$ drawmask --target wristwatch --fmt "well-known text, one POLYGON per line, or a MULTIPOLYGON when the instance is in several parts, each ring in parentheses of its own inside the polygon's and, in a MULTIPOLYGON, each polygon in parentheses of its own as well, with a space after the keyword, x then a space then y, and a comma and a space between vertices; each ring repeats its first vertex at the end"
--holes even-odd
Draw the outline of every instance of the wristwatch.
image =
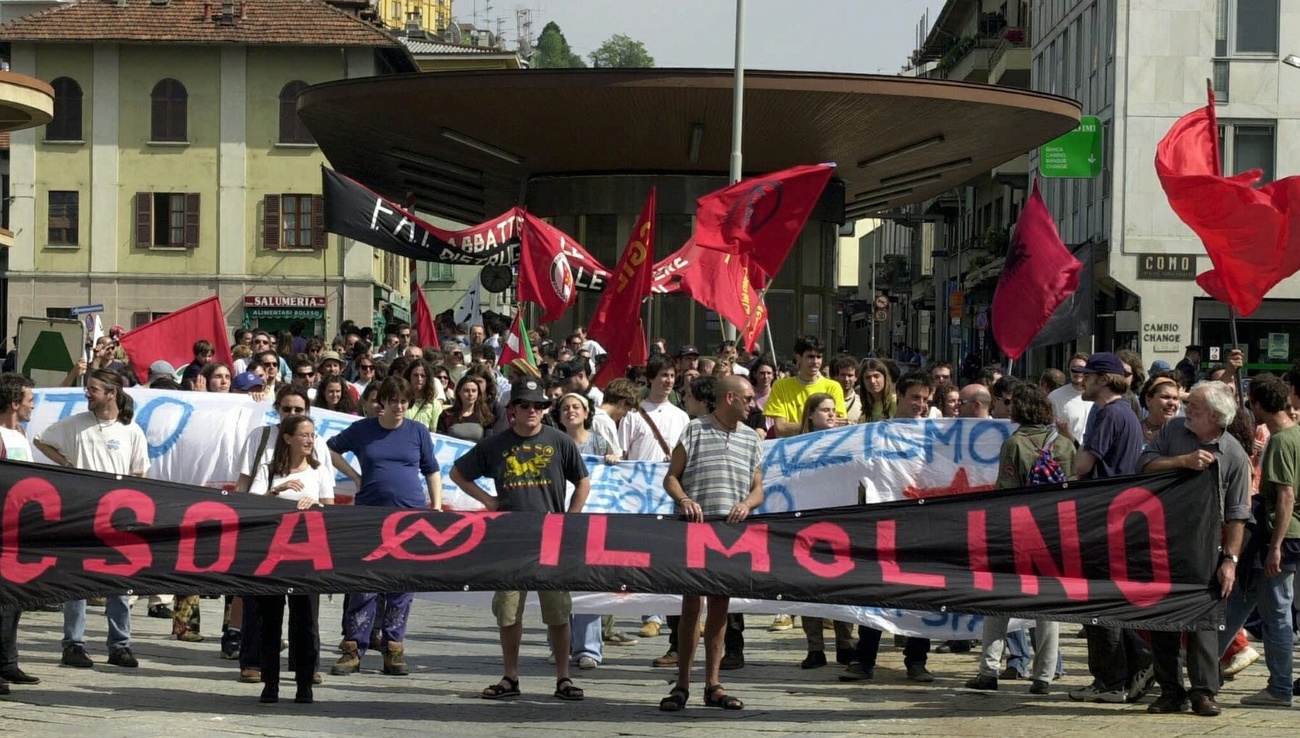
POLYGON ((1225 560, 1230 561, 1234 564, 1239 563, 1239 556, 1235 554, 1223 553, 1220 560, 1225 560))

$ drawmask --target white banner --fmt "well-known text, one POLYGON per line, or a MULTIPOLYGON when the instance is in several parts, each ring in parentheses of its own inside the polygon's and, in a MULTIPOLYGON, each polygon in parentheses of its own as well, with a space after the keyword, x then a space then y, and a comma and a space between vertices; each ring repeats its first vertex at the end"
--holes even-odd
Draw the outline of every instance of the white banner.
MULTIPOLYGON (((957 494, 991 488, 996 477, 999 448, 1015 426, 1002 420, 930 419, 892 421, 852 426, 765 443, 764 478, 765 502, 758 512, 777 512, 855 505, 861 497, 870 503, 957 494)), ((133 389, 127 391, 136 402, 136 419, 148 438, 151 467, 147 477, 231 490, 238 476, 238 456, 251 432, 278 419, 269 399, 259 403, 244 395, 133 389)), ((949 613, 923 613, 818 604, 733 599, 737 611, 807 614, 869 624, 895 632, 951 639, 973 637, 981 618, 949 613)), ((593 485, 586 507, 587 512, 672 515, 672 503, 661 486, 667 463, 627 462, 611 465, 588 456, 593 485)), ((670 595, 590 593, 575 598, 575 610, 629 615, 678 612, 678 599, 670 595)), ((27 429, 29 438, 51 423, 87 408, 81 389, 36 389, 36 407, 27 429)), ((473 444, 434 434, 435 450, 444 477, 444 506, 462 510, 477 510, 480 506, 451 483, 448 475, 455 460, 473 444)), ((355 416, 311 408, 318 433, 327 440, 356 420, 355 416)), ((341 473, 335 494, 349 497, 356 491, 341 473)), ((424 598, 455 602, 460 593, 429 593, 424 598)), ((491 491, 491 480, 479 480, 491 491)))

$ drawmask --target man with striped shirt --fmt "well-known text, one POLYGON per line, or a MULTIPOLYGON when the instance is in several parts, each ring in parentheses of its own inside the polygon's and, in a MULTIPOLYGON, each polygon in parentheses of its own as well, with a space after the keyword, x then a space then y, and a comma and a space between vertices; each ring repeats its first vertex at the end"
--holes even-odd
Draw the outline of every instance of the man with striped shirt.
MULTIPOLYGON (((724 376, 717 383, 715 410, 689 422, 674 448, 664 485, 681 516, 690 522, 703 523, 707 518, 720 519, 733 523, 744 521, 763 501, 761 465, 762 449, 758 436, 743 423, 754 397, 753 387, 744 377, 724 376)), ((727 693, 719 682, 729 597, 709 595, 705 632, 705 704, 730 710, 743 708, 743 702, 727 693)), ((677 711, 684 707, 689 696, 690 673, 697 642, 698 624, 702 604, 700 596, 683 596, 678 648, 678 680, 668 696, 661 701, 660 710, 677 711)))

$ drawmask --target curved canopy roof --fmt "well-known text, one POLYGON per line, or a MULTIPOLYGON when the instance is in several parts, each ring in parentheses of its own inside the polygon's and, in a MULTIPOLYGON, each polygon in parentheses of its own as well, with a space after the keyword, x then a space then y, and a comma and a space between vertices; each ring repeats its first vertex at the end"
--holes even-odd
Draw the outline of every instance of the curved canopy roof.
MULTIPOLYGON (((328 83, 308 88, 299 99, 299 113, 334 167, 399 202, 413 195, 420 210, 465 222, 478 222, 518 203, 525 182, 532 177, 571 174, 656 173, 726 175, 731 149, 732 71, 723 69, 583 69, 575 70, 495 70, 374 77, 328 83)), ((801 164, 836 162, 845 185, 846 203, 854 216, 927 199, 1004 163, 1077 126, 1080 114, 1078 103, 1064 98, 1004 87, 895 76, 746 71, 742 162, 747 176, 801 164)))

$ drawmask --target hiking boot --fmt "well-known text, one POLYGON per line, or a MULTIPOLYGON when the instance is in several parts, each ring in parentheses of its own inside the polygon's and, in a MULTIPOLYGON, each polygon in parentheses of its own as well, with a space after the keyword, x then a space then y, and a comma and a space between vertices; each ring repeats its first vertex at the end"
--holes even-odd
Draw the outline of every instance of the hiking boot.
POLYGON ((77 668, 93 668, 94 662, 86 653, 83 646, 75 644, 64 647, 61 659, 61 665, 77 668))
MULTIPOLYGON (((409 670, 404 659, 404 648, 402 643, 389 642, 383 656, 383 666, 382 673, 395 676, 405 676, 409 675, 409 670)), ((342 663, 342 657, 339 662, 342 663)))
POLYGON ((906 667, 906 679, 920 683, 929 683, 934 681, 934 677, 923 664, 916 664, 906 667))
POLYGON ((124 668, 135 668, 139 666, 138 661, 133 655, 129 648, 122 648, 111 653, 108 657, 107 662, 108 664, 124 668))
POLYGON ((653 667, 675 667, 678 663, 678 653, 674 650, 668 650, 663 656, 655 658, 652 662, 653 667))
POLYGON ((735 670, 745 667, 745 660, 742 652, 738 651, 727 651, 721 659, 719 668, 722 670, 735 670))
POLYGON ((845 671, 838 676, 839 681, 843 682, 864 681, 872 680, 874 675, 874 669, 866 667, 861 662, 854 662, 847 667, 845 671))
POLYGON ((660 624, 654 621, 648 621, 643 625, 639 631, 639 637, 650 638, 659 636, 661 632, 661 628, 660 624))
POLYGON ((998 690, 998 678, 992 676, 978 675, 966 681, 965 687, 969 689, 979 690, 994 691, 998 690))
MULTIPOLYGON (((360 656, 357 641, 343 641, 340 649, 342 654, 331 669, 331 675, 346 676, 358 672, 360 668, 360 656)), ((387 664, 388 657, 386 653, 385 658, 387 664)))
POLYGON ((148 617, 160 619, 165 619, 170 620, 173 616, 173 612, 171 608, 164 604, 150 605, 147 612, 148 617))
POLYGON ((824 651, 819 650, 815 651, 809 651, 807 655, 800 665, 801 669, 810 669, 819 668, 827 665, 827 658, 824 651))
POLYGON ((1098 686, 1095 682, 1084 687, 1068 691, 1069 698, 1076 701, 1117 704, 1126 702, 1126 692, 1123 688, 1108 690, 1098 686))

